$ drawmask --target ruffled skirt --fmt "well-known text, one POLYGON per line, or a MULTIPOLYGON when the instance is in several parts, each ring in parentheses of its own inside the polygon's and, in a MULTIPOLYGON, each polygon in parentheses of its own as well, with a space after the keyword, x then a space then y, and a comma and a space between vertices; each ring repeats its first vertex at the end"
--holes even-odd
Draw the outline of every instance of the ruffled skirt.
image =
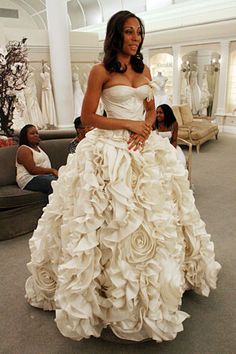
POLYGON ((87 134, 86 138, 79 143, 75 154, 69 156, 67 165, 62 167, 59 172, 59 179, 53 183, 53 192, 35 231, 30 241, 31 259, 28 268, 32 274, 26 283, 26 298, 31 305, 48 310, 56 310, 56 324, 63 335, 78 340, 92 336, 99 337, 103 329, 109 326, 117 337, 135 341, 151 338, 158 342, 174 339, 177 333, 183 329, 182 323, 189 315, 180 309, 183 294, 186 289, 193 289, 198 293, 207 297, 211 288, 216 288, 216 280, 220 265, 214 260, 214 247, 196 208, 192 191, 189 187, 187 171, 176 157, 176 151, 168 140, 152 133, 142 151, 129 151, 127 147, 128 131, 107 131, 96 129, 87 134))

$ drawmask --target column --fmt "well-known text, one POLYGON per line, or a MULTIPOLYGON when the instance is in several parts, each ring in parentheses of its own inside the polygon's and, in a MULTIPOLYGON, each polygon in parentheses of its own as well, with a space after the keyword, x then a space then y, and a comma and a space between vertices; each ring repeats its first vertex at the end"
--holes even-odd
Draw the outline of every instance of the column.
POLYGON ((50 61, 55 101, 57 116, 58 127, 63 128, 68 128, 73 126, 74 113, 73 110, 73 97, 72 78, 71 67, 69 31, 67 16, 67 0, 46 0, 47 17, 50 55, 50 61))
POLYGON ((181 63, 180 46, 174 45, 173 47, 172 45, 173 55, 173 93, 172 104, 175 105, 181 104, 180 103, 180 91, 181 67, 181 63))
POLYGON ((226 102, 227 82, 228 65, 229 57, 229 41, 222 41, 221 44, 221 48, 220 69, 219 77, 218 92, 218 97, 216 115, 224 116, 225 114, 226 102))

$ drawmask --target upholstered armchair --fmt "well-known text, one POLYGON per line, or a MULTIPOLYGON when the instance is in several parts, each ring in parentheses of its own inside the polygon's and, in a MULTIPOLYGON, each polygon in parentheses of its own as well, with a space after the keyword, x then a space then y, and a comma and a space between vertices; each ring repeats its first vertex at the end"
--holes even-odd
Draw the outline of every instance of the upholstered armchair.
POLYGON ((179 126, 178 133, 178 143, 179 145, 183 144, 187 144, 180 140, 183 139, 189 143, 196 147, 197 152, 199 153, 201 145, 205 142, 213 138, 217 139, 219 130, 217 124, 212 123, 209 119, 202 117, 194 118, 190 108, 186 103, 182 105, 176 105, 172 107, 175 116, 179 126))

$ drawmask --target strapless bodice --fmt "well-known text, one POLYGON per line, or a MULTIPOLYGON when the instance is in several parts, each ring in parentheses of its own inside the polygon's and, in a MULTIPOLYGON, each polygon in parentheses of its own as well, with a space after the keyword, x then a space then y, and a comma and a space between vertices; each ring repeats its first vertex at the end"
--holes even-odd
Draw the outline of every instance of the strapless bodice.
POLYGON ((154 96, 155 85, 151 80, 149 83, 135 88, 130 86, 123 85, 119 85, 113 86, 109 88, 104 89, 102 93, 102 100, 108 117, 113 118, 140 120, 144 119, 143 101, 146 99, 151 100, 154 96))

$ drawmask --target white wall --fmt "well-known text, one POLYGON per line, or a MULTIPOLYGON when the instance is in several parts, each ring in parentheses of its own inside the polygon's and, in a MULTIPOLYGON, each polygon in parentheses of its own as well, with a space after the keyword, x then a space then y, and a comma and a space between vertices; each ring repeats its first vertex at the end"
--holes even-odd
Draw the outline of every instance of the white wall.
POLYGON ((0 22, 4 27, 23 28, 28 28, 37 29, 38 27, 32 17, 23 9, 19 6, 9 0, 1 0, 0 3, 0 8, 13 9, 18 10, 19 16, 19 18, 17 19, 8 18, 0 17, 0 22))

